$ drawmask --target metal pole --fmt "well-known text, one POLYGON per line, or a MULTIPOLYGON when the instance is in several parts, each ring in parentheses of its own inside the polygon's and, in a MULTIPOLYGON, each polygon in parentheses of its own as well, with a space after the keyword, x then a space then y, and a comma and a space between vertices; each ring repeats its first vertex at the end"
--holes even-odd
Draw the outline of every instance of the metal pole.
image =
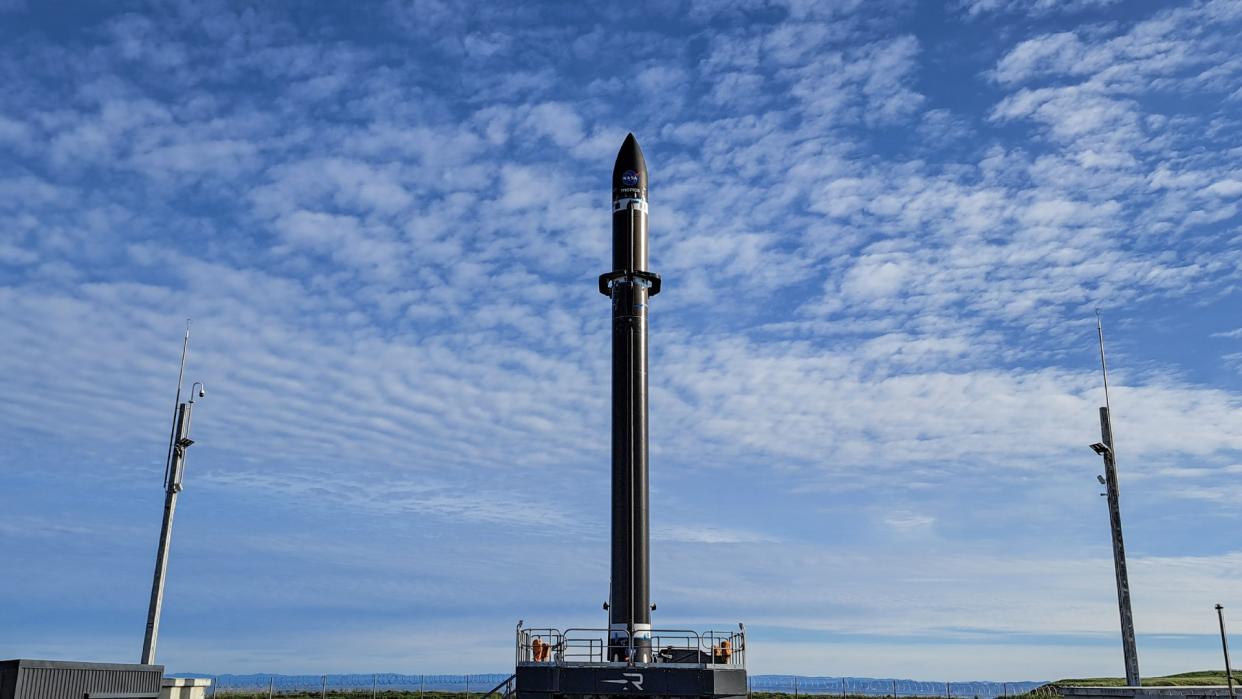
POLYGON ((372 693, 371 695, 372 699, 376 699, 376 692, 377 678, 376 674, 373 674, 373 680, 372 693))
POLYGON ((326 690, 327 676, 326 674, 322 676, 321 695, 321 699, 325 699, 323 698, 326 697, 326 690))
POLYGON ((1226 634, 1225 624, 1223 618, 1223 606, 1219 603, 1214 606, 1218 613, 1218 617, 1227 678, 1230 699, 1234 699, 1235 693, 1233 686, 1233 681, 1226 634))
POLYGON ((1127 686, 1141 686, 1141 680, 1137 652, 1119 505, 1119 489, 1116 468, 1116 452, 1111 421, 1111 405, 1109 399, 1107 367, 1101 316, 1097 308, 1097 332, 1106 406, 1100 408, 1102 440, 1106 447, 1103 457, 1105 465, 1106 490, 1109 512, 1124 659, 1127 686))
POLYGON ((170 430, 169 444, 167 449, 164 479, 167 481, 168 473, 172 458, 176 432, 177 413, 180 402, 181 391, 183 383, 184 371, 188 350, 188 342, 190 335, 191 319, 187 318, 179 367, 179 373, 170 430))
MULTIPOLYGON (((141 659, 141 664, 152 665, 155 661, 155 654, 162 608, 165 576, 167 571, 168 557, 171 541, 171 532, 177 500, 177 492, 169 488, 166 493, 160 537, 157 547, 157 555, 141 659)), ((174 455, 174 462, 181 458, 174 455)))
POLYGON ((466 699, 470 699, 470 675, 466 674, 465 678, 466 692, 466 699))
POLYGON ((897 695, 897 684, 896 680, 892 680, 893 695, 894 699, 896 699, 897 695))
POLYGON ((1108 504, 1122 640, 1127 685, 1138 687, 1141 683, 1138 660, 1122 527, 1119 504, 1119 490, 1110 413, 1108 407, 1100 407, 1102 440, 1106 447, 1104 455, 1106 495, 1108 504))
POLYGON ((946 694, 946 698, 951 698, 951 694, 949 682, 945 682, 946 694))
POLYGON ((1102 373, 1106 406, 1111 412, 1111 404, 1109 398, 1109 393, 1107 369, 1104 344, 1104 333, 1103 335, 1101 312, 1097 307, 1096 311, 1097 319, 1097 334, 1102 373))
POLYGON ((188 437, 192 403, 183 403, 178 406, 177 419, 174 434, 174 444, 171 462, 165 484, 166 496, 160 537, 157 547, 157 555, 143 645, 141 664, 154 665, 164 593, 164 589, 177 497, 182 488, 181 480, 184 469, 185 450, 192 442, 188 437))
POLYGON ((422 699, 424 690, 424 675, 420 674, 419 693, 419 698, 422 699))
POLYGON ((180 361, 175 400, 163 481, 166 492, 165 509, 160 538, 157 548, 157 558, 148 616, 145 629, 143 646, 140 662, 144 664, 154 664, 160 614, 162 610, 163 592, 163 579, 166 571, 168 542, 175 506, 175 493, 170 493, 168 486, 177 456, 176 444, 181 420, 181 405, 180 398, 188 349, 191 321, 187 319, 180 361))
POLYGON ((274 676, 269 676, 269 694, 268 699, 272 699, 274 692, 274 676))

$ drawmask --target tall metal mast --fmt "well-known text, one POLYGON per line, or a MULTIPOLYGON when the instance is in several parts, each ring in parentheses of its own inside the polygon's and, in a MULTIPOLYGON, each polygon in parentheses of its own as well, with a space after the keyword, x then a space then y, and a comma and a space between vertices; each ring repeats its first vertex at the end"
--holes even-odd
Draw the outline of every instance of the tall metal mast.
POLYGON ((1129 585, 1119 505, 1119 492, 1108 388, 1108 381, 1103 329, 1099 310, 1097 308, 1097 331, 1106 405, 1099 409, 1102 438, 1102 444, 1091 445, 1093 449, 1103 457, 1105 469, 1105 481, 1108 506, 1123 649, 1127 686, 1140 686, 1140 677, 1129 585))
MULTIPOLYGON (((172 428, 170 437, 164 476, 165 502, 161 531, 158 546, 142 654, 140 662, 149 665, 154 664, 171 540, 171 533, 178 495, 182 488, 186 450, 193 442, 189 437, 191 414, 195 400, 195 396, 183 404, 180 400, 191 322, 187 320, 180 365, 172 428)), ((206 395, 201 383, 197 382, 191 388, 200 387, 198 398, 206 395)))
POLYGON ((1230 699, 1234 699, 1235 695, 1232 672, 1229 655, 1225 623, 1223 619, 1223 606, 1218 603, 1215 606, 1218 616, 1219 625, 1227 679, 1229 695, 1230 699))

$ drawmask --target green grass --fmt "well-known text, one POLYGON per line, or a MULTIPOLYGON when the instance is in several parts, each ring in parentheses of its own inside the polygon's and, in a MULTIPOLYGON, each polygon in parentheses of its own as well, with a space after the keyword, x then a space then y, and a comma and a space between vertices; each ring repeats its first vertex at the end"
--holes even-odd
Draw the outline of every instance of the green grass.
MULTIPOLYGON (((1141 680, 1142 686, 1162 687, 1183 686, 1226 685, 1227 679, 1224 670, 1188 672, 1160 677, 1146 677, 1141 680)), ((1052 684, 1059 685, 1098 687, 1125 686, 1125 678, 1113 678, 1075 678, 1059 680, 1052 684)), ((1233 677, 1235 686, 1239 684, 1239 678, 1236 672, 1233 677)))

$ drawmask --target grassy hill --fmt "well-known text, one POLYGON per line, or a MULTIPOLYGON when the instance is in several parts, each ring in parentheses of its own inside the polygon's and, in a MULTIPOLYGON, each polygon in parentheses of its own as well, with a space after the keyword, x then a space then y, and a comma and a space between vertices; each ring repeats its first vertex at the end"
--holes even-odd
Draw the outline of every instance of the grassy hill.
MULTIPOLYGON (((1142 685, 1155 687, 1164 686, 1185 686, 1224 685, 1228 682, 1224 670, 1198 671, 1171 675, 1160 677, 1142 677, 1142 685)), ((1087 686, 1125 686, 1125 678, 1079 678, 1077 679, 1063 679, 1052 683, 1056 685, 1087 686)), ((1234 685, 1239 686, 1239 675, 1235 671, 1234 676, 1234 685)))

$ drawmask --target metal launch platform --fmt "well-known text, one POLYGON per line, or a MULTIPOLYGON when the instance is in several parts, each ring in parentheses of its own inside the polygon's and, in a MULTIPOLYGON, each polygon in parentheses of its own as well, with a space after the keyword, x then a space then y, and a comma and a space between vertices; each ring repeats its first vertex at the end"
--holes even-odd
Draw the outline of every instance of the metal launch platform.
POLYGON ((650 630, 651 662, 610 661, 606 658, 621 650, 626 657, 635 657, 637 648, 632 638, 619 650, 607 628, 574 628, 562 630, 550 628, 524 628, 519 624, 516 633, 515 663, 516 699, 547 699, 640 696, 718 698, 745 697, 748 691, 745 666, 745 627, 732 632, 655 629, 650 630))

